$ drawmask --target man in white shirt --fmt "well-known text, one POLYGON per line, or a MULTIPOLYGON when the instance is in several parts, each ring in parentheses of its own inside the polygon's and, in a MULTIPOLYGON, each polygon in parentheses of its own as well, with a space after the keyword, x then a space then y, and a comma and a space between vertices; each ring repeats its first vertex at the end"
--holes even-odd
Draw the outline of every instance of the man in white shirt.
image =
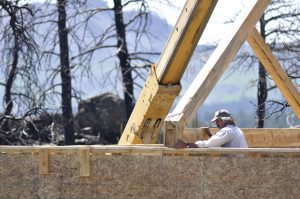
POLYGON ((218 147, 223 147, 244 148, 248 148, 244 134, 239 128, 235 126, 235 123, 229 111, 224 109, 219 109, 221 110, 216 111, 214 117, 211 121, 211 122, 215 122, 217 126, 220 130, 214 135, 212 136, 207 140, 202 140, 204 141, 199 140, 194 143, 188 143, 181 141, 180 139, 176 145, 176 148, 197 148, 218 147))

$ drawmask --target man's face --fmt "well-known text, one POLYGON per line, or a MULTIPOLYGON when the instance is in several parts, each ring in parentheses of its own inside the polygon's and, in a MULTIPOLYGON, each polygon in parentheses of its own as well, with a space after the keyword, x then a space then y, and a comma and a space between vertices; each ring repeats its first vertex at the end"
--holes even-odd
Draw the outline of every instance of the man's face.
POLYGON ((217 127, 220 129, 224 127, 224 124, 222 120, 221 119, 217 119, 216 122, 217 127))

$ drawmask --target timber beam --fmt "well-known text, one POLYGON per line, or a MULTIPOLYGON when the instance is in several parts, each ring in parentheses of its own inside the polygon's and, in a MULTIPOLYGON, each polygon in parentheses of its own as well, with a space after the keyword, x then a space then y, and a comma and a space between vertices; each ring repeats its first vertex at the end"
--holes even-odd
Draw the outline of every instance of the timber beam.
POLYGON ((180 84, 180 80, 183 74, 197 44, 215 7, 217 0, 188 0, 185 5, 164 49, 156 66, 151 68, 147 80, 124 130, 118 144, 152 144, 156 143, 163 122, 181 88, 180 84))
MULTIPOLYGON (((285 148, 287 147, 292 148, 300 148, 300 128, 243 128, 241 129, 244 133, 249 148, 285 148)), ((185 128, 183 132, 183 139, 190 142, 194 142, 198 140, 206 140, 209 138, 206 134, 203 128, 185 128)), ((215 128, 211 128, 210 131, 213 135, 220 129, 215 128)))
POLYGON ((191 57, 195 49, 213 11, 217 3, 217 0, 187 0, 185 5, 174 28, 158 61, 156 70, 158 81, 162 84, 177 84, 179 83, 191 57))
POLYGON ((169 140, 174 140, 171 136, 176 136, 182 139, 183 134, 183 130, 186 126, 195 116, 199 108, 206 99, 210 92, 219 80, 246 39, 250 30, 253 28, 264 12, 270 3, 270 0, 256 0, 253 4, 241 17, 237 19, 231 32, 221 42, 217 47, 214 52, 203 67, 178 103, 173 112, 168 115, 166 123, 171 122, 170 126, 167 124, 164 126, 168 127, 175 125, 175 129, 173 131, 169 128, 165 132, 170 134, 164 136, 169 140))
POLYGON ((300 118, 300 93, 289 78, 288 76, 282 67, 279 62, 273 54, 271 50, 265 42, 256 28, 253 28, 248 37, 247 40, 249 44, 260 61, 279 89, 284 97, 287 101, 298 118, 299 120, 300 118))
POLYGON ((157 79, 154 66, 152 66, 145 84, 143 89, 135 106, 132 114, 128 121, 124 131, 120 140, 119 139, 119 144, 144 144, 142 143, 151 144, 155 144, 159 135, 161 127, 162 127, 165 117, 168 113, 175 99, 178 95, 181 90, 181 85, 160 85, 157 81, 157 79))

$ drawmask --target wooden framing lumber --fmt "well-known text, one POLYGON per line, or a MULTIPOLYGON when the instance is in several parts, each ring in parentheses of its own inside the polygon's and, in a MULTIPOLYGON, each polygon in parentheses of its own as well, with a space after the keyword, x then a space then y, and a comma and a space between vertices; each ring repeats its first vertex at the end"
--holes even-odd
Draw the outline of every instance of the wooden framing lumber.
POLYGON ((180 80, 192 54, 216 4, 217 0, 188 0, 186 4, 159 60, 157 66, 152 66, 145 84, 127 124, 119 141, 119 144, 152 144, 156 143, 162 124, 172 105, 176 97, 179 93, 181 89, 180 80))
MULTIPOLYGON (((267 148, 294 147, 300 147, 300 128, 242 128, 243 133, 244 132, 248 146, 252 148, 267 148)), ((198 140, 205 140, 209 138, 204 134, 203 128, 185 128, 183 134, 183 138, 190 142, 194 142, 198 140)), ((213 128, 209 130, 214 134, 219 130, 217 128, 213 128)))
POLYGON ((263 131, 256 129, 248 129, 243 131, 247 132, 245 134, 245 135, 247 142, 248 142, 250 147, 254 147, 259 148, 263 147, 268 148, 291 147, 289 148, 296 147, 300 148, 300 129, 290 129, 288 132, 287 129, 274 129, 276 130, 269 129, 269 131, 263 131))
POLYGON ((180 124, 185 124, 190 122, 194 117, 197 111, 207 97, 209 93, 215 85, 222 75, 243 43, 246 39, 248 35, 249 30, 253 28, 266 9, 270 2, 270 0, 257 0, 249 10, 237 20, 234 27, 230 33, 227 38, 223 39, 190 86, 184 95, 178 103, 174 110, 170 115, 170 120, 173 122, 178 122, 180 126, 180 124), (184 123, 180 123, 183 119, 184 123))
POLYGON ((190 123, 196 114, 199 108, 203 103, 226 69, 247 37, 249 32, 255 25, 262 15, 267 7, 270 3, 270 0, 256 0, 250 8, 242 15, 237 19, 231 32, 221 42, 196 77, 174 109, 167 117, 165 126, 168 126, 169 121, 177 126, 173 131, 170 129, 164 133, 168 133, 171 135, 164 135, 170 140, 176 140, 179 138, 183 139, 183 131, 187 124, 190 123), (171 136, 178 136, 175 138, 171 138, 171 136))
POLYGON ((299 119, 300 119, 300 93, 289 78, 284 70, 278 61, 275 57, 272 52, 259 33, 256 28, 253 28, 249 35, 248 36, 247 40, 249 44, 264 67, 274 81, 277 86, 299 119))
POLYGON ((164 145, 168 147, 174 147, 178 140, 177 141, 178 135, 178 128, 176 128, 176 124, 171 122, 165 122, 165 126, 164 139, 164 145))
POLYGON ((156 73, 160 84, 179 84, 180 80, 193 53, 213 11, 217 3, 217 0, 187 0, 185 5, 173 30, 168 40, 159 60, 157 64, 156 73))
POLYGON ((80 172, 80 176, 84 176, 85 177, 90 176, 90 149, 79 149, 80 152, 79 152, 80 172))
POLYGON ((119 141, 119 145, 126 144, 155 144, 159 135, 161 127, 165 118, 169 111, 175 99, 179 93, 181 89, 181 85, 168 85, 166 86, 158 84, 156 76, 154 69, 154 66, 152 66, 147 79, 144 87, 135 106, 131 116, 130 117, 119 141))
MULTIPOLYGON (((92 145, 88 147, 69 146, 63 147, 50 146, 46 148, 42 146, 20 146, 16 147, 14 146, 10 147, 6 146, 0 147, 0 154, 12 155, 19 155, 21 151, 25 151, 29 153, 23 153, 21 154, 36 155, 40 155, 36 152, 42 150, 43 148, 43 152, 48 151, 49 164, 51 160, 51 156, 63 155, 62 156, 68 155, 72 155, 80 154, 82 149, 86 149, 90 150, 89 155, 92 156, 115 155, 124 155, 122 154, 131 155, 143 155, 150 154, 156 156, 172 155, 193 154, 197 155, 208 154, 230 154, 234 153, 239 154, 256 153, 260 154, 265 153, 269 153, 270 155, 278 153, 291 153, 295 154, 300 155, 300 148, 224 148, 220 147, 206 148, 176 149, 165 147, 161 145, 150 146, 138 145, 132 145, 120 146, 115 145, 107 146, 92 145)), ((299 135, 299 131, 292 129, 284 129, 285 133, 289 136, 295 133, 299 135)), ((269 133, 270 129, 266 129, 264 133, 269 133)), ((257 131, 257 136, 260 137, 260 131, 257 131)), ((274 129, 272 130, 275 134, 278 129, 274 129)), ((196 134, 198 129, 193 129, 196 134)))
POLYGON ((43 147, 39 149, 39 173, 44 175, 49 174, 49 149, 45 147, 43 147))

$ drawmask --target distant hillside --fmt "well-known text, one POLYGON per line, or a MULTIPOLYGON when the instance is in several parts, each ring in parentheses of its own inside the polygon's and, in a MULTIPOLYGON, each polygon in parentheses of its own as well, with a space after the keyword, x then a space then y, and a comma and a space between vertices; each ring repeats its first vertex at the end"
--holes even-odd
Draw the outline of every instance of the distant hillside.
MULTIPOLYGON (((240 98, 235 101, 223 103, 219 103, 205 104, 201 107, 195 119, 194 123, 197 123, 197 126, 210 126, 210 121, 213 117, 215 111, 219 109, 224 108, 230 111, 236 122, 239 127, 246 128, 255 128, 256 117, 255 108, 256 99, 240 98)), ((300 125, 300 120, 296 119, 294 114, 292 110, 289 109, 281 115, 281 113, 274 114, 265 121, 265 128, 288 128, 294 126, 300 125), (290 124, 287 120, 288 117, 290 117, 290 124)), ((270 113, 270 109, 266 114, 268 116, 270 113)))
MULTIPOLYGON (((255 127, 256 118, 256 106, 257 102, 256 95, 257 89, 256 85, 258 73, 257 65, 249 67, 245 61, 243 64, 237 67, 236 63, 232 63, 225 72, 214 88, 212 89, 204 103, 200 108, 196 119, 198 124, 197 125, 208 126, 215 111, 221 108, 224 108, 230 110, 237 121, 238 125, 245 128, 255 127)), ((210 56, 213 52, 215 48, 214 46, 198 46, 185 73, 182 80, 183 89, 180 95, 183 95, 190 84, 194 79, 210 56)), ((265 127, 275 128, 284 127, 291 127, 286 120, 287 116, 292 116, 293 112, 290 110, 281 115, 278 113, 273 115, 266 119, 265 127)), ((281 93, 276 89, 268 94, 268 99, 276 99, 282 100, 283 98, 281 93)), ((238 53, 239 55, 243 53, 252 53, 248 45, 244 44, 238 53)), ((271 109, 267 110, 266 117, 275 109, 271 109)), ((300 124, 297 120, 292 125, 300 124)))

